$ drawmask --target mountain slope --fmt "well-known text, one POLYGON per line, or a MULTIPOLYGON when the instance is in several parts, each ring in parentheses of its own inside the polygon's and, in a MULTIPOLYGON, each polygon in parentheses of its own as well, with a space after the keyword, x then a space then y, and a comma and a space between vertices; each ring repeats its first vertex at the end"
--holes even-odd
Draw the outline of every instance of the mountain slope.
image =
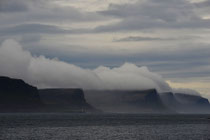
POLYGON ((82 89, 61 89, 57 88, 59 89, 40 89, 39 92, 40 96, 42 100, 45 104, 47 106, 47 110, 49 111, 62 112, 91 112, 98 111, 86 102, 83 91, 82 89))
POLYGON ((2 77, 1 75, 0 80, 0 111, 25 111, 23 110, 32 111, 33 109, 37 109, 39 108, 43 105, 40 99, 37 88, 30 85, 26 83, 22 80, 18 79, 14 79, 7 77, 2 77))
POLYGON ((157 113, 172 112, 166 108, 162 102, 156 90, 154 89, 150 89, 152 90, 86 90, 85 92, 86 100, 91 104, 106 112, 115 112, 134 113, 157 113))
POLYGON ((161 93, 160 95, 161 99, 165 105, 169 107, 172 110, 174 110, 179 113, 210 113, 210 105, 208 99, 202 97, 197 95, 193 95, 181 93, 172 93, 168 92, 170 93, 161 93))

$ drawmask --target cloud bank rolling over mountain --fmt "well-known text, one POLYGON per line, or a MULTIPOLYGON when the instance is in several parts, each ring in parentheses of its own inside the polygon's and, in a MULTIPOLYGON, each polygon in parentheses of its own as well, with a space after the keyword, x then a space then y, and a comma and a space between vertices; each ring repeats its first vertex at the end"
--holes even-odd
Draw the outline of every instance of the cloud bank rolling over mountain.
POLYGON ((4 75, 16 78, 20 78, 25 80, 30 83, 39 87, 40 88, 48 87, 71 88, 96 89, 124 89, 128 90, 135 89, 148 89, 155 88, 160 92, 164 92, 171 91, 171 89, 167 83, 163 79, 160 75, 149 71, 147 67, 139 67, 134 64, 130 63, 126 63, 119 67, 112 68, 101 66, 93 70, 89 69, 85 69, 72 64, 61 61, 55 58, 53 59, 46 58, 45 56, 33 56, 30 52, 23 49, 21 45, 17 42, 13 40, 7 40, 2 43, 0 50, 0 75, 4 75))
MULTIPOLYGON (((138 78, 134 78, 129 80, 128 75, 123 73, 122 69, 132 69, 136 71, 143 71, 138 73, 139 79, 145 78, 144 72, 143 67, 135 67, 133 64, 137 66, 147 66, 150 71, 160 74, 171 87, 194 89, 198 91, 204 96, 210 99, 209 91, 210 79, 210 43, 209 39, 210 35, 210 8, 209 0, 121 0, 40 0, 0 0, 0 45, 7 39, 13 39, 19 42, 24 49, 29 51, 31 56, 25 55, 25 57, 33 57, 33 59, 17 60, 26 62, 18 66, 18 63, 14 65, 23 69, 11 71, 11 69, 1 68, 6 72, 19 77, 27 77, 30 82, 34 83, 40 87, 59 87, 63 85, 58 83, 68 83, 63 81, 71 77, 79 77, 82 73, 67 77, 64 76, 63 80, 57 78, 58 73, 69 73, 69 68, 63 69, 63 65, 74 66, 86 74, 82 78, 92 75, 91 79, 83 82, 75 80, 69 85, 79 87, 90 87, 107 88, 129 88, 137 86, 135 83, 138 78), (37 65, 45 65, 44 62, 48 64, 49 61, 60 66, 59 72, 53 66, 48 70, 43 66, 38 71, 31 67, 37 65), (55 71, 51 79, 58 82, 48 82, 52 80, 45 78, 53 69, 55 71), (126 80, 121 80, 116 83, 118 74, 126 80), (99 65, 108 67, 96 70, 99 65), (107 73, 116 75, 107 77, 107 73), (52 59, 50 58, 58 58, 60 61, 52 59), (57 62, 66 62, 61 64, 57 62), (43 71, 51 71, 49 73, 43 71), (125 81, 128 83, 121 83, 125 81)), ((145 84, 147 81, 151 87, 157 87, 161 85, 157 81, 146 76, 145 84)), ((129 77, 133 77, 131 73, 129 77)), ((142 88, 139 84, 138 88, 142 88)), ((144 84, 143 87, 148 88, 144 84)), ((19 54, 15 54, 14 57, 19 54)))

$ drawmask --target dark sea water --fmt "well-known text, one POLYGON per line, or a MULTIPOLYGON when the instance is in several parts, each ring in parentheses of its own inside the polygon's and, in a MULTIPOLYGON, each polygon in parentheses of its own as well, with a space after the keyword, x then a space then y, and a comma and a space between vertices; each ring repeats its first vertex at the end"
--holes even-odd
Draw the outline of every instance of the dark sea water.
POLYGON ((17 114, 0 114, 0 139, 3 140, 81 140, 111 140, 115 139, 124 140, 139 140, 143 139, 147 140, 154 139, 162 140, 166 139, 173 140, 186 140, 190 139, 201 140, 210 140, 210 115, 151 115, 129 114, 55 114, 47 114, 29 113, 27 114, 21 113, 17 114))

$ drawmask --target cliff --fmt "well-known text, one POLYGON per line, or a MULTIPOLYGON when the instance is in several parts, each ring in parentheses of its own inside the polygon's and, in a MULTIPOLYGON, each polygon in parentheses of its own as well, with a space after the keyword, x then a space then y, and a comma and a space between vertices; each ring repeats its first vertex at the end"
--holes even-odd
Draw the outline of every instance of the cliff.
POLYGON ((37 88, 30 85, 26 83, 22 80, 18 79, 14 79, 7 77, 2 77, 1 75, 0 80, 0 112, 10 111, 14 112, 19 111, 31 111, 36 110, 42 106, 43 105, 40 99, 37 88))
POLYGON ((179 113, 210 113, 210 105, 208 99, 202 97, 198 95, 193 95, 181 93, 172 93, 168 92, 170 93, 161 93, 160 96, 164 104, 170 108, 170 109, 175 111, 179 113))
POLYGON ((0 77, 0 112, 88 112, 99 111, 86 102, 83 91, 82 89, 46 89, 38 90, 37 88, 26 83, 22 80, 18 79, 14 79, 7 77, 0 77))
POLYGON ((86 90, 85 92, 86 100, 91 104, 94 106, 97 106, 97 108, 102 110, 106 112, 110 112, 137 113, 162 113, 171 112, 162 102, 156 90, 154 89, 150 89, 152 90, 86 90))
POLYGON ((86 102, 83 91, 82 89, 40 89, 39 92, 40 96, 42 100, 45 104, 47 109, 47 111, 56 112, 92 112, 99 111, 86 102))
POLYGON ((100 112, 96 109, 99 109, 105 112, 112 112, 119 113, 117 112, 128 113, 192 113, 210 113, 210 105, 209 100, 198 95, 190 95, 182 93, 157 93, 156 89, 144 90, 86 90, 84 94, 83 89, 42 89, 38 90, 37 88, 26 83, 22 80, 18 79, 14 79, 6 77, 0 77, 0 112, 100 112))

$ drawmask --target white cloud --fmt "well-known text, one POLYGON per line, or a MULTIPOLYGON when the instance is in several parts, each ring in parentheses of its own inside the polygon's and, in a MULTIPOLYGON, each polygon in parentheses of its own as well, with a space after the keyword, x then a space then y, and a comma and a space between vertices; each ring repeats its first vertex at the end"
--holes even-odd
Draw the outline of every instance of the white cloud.
POLYGON ((195 90, 184 88, 174 88, 173 91, 175 93, 181 93, 195 95, 196 96, 200 96, 200 93, 195 90))
POLYGON ((39 87, 60 87, 71 88, 98 89, 147 89, 156 88, 160 92, 170 91, 171 90, 167 83, 162 79, 160 75, 151 72, 145 67, 139 67, 135 65, 130 63, 126 63, 120 67, 118 67, 111 69, 107 67, 102 66, 94 70, 86 69, 64 62, 60 61, 56 59, 49 59, 44 56, 33 56, 27 51, 23 50, 20 44, 13 40, 5 40, 1 46, 0 51, 0 74, 2 75, 14 77, 23 79, 28 82, 39 87))
POLYGON ((111 4, 116 4, 129 3, 133 3, 139 0, 113 0, 115 1, 111 0, 75 0, 77 1, 73 0, 55 0, 52 2, 58 5, 66 7, 67 6, 71 6, 79 9, 85 11, 96 11, 100 10, 104 9, 103 10, 107 9, 107 7, 111 4))
MULTIPOLYGON (((209 76, 210 41, 209 40, 210 29, 209 0, 75 0, 0 0, 0 42, 8 38, 18 39, 25 49, 30 50, 31 53, 24 51, 27 54, 24 59, 19 57, 15 61, 13 65, 6 65, 10 69, 4 68, 0 70, 18 77, 29 77, 29 80, 34 79, 33 83, 37 84, 40 78, 32 75, 29 69, 33 66, 40 64, 38 60, 42 57, 32 57, 31 54, 44 55, 51 58, 56 57, 64 61, 89 68, 94 68, 100 64, 112 67, 117 67, 126 62, 132 62, 139 66, 146 65, 153 71, 157 72, 168 80, 172 80, 192 82, 197 82, 209 76), (126 40, 122 42, 113 41, 113 38, 126 40), (183 36, 192 36, 188 38, 183 38, 183 36), (25 69, 16 69, 22 67, 25 69)), ((57 83, 51 83, 43 77, 41 86, 61 86, 57 83)), ((102 76, 109 72, 116 73, 116 68, 112 69, 101 72, 101 76, 105 77, 109 81, 109 77, 102 76)), ((48 59, 43 57, 43 61, 49 61, 60 65, 61 61, 48 59)), ((9 62, 15 60, 10 58, 5 57, 0 60, 2 62, 9 62)), ((35 70, 34 75, 40 75, 41 72, 35 70)), ((202 89, 207 95, 209 88, 202 89)), ((80 86, 86 86, 85 83, 79 83, 80 86)), ((101 81, 100 77, 96 75, 98 80, 101 81)), ((63 62, 66 67, 70 65, 63 62)), ((7 54, 1 53, 1 57, 7 54)), ((96 73, 90 70, 94 75, 96 73)), ((4 50, 8 51, 9 47, 4 50)), ((14 54, 15 57, 19 54, 14 54)), ((133 79, 136 79, 134 74, 133 79)))
POLYGON ((1 48, 0 49, 0 69, 1 75, 5 75, 9 74, 9 76, 14 76, 22 78, 27 77, 27 69, 29 64, 30 66, 31 58, 32 58, 30 53, 22 49, 22 46, 16 42, 12 40, 8 40, 4 41, 1 48))

